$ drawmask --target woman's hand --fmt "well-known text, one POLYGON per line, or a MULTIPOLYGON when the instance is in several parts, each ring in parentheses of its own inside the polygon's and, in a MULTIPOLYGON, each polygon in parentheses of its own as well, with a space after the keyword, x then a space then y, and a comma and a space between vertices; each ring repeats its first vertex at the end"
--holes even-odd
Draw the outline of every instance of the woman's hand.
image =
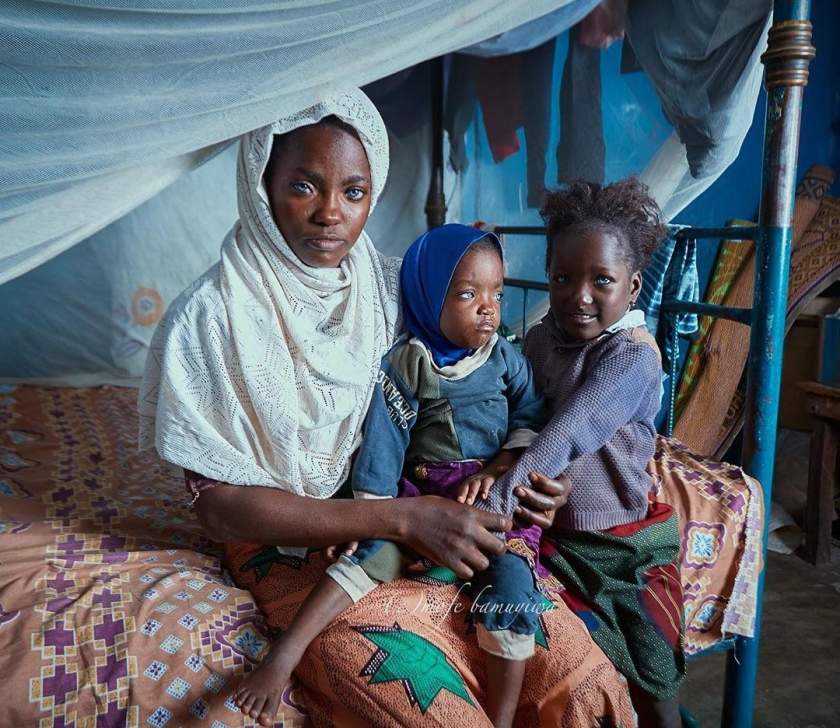
POLYGON ((392 506, 402 509, 401 541, 433 562, 451 569, 460 579, 470 579, 476 571, 482 571, 489 566, 488 555, 501 555, 505 549, 504 542, 494 532, 503 532, 512 529, 512 521, 498 514, 479 510, 474 507, 434 496, 395 499, 392 506))
POLYGON ((553 523, 557 509, 565 505, 567 501, 571 487, 568 477, 562 475, 552 478, 540 473, 533 472, 529 474, 530 487, 518 486, 514 492, 519 500, 519 504, 514 511, 514 522, 517 527, 524 528, 536 525, 543 529, 549 528, 553 523))

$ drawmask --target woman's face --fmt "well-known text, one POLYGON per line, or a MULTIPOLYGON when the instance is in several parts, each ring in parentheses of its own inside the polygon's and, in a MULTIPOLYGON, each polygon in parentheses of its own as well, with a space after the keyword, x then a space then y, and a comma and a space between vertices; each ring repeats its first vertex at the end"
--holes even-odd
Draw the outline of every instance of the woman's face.
POLYGON ((327 122, 299 128, 275 139, 274 144, 278 145, 266 175, 266 186, 273 217, 281 233, 297 257, 305 264, 312 267, 337 267, 355 243, 362 231, 369 215, 371 202, 371 174, 366 153, 357 136, 327 122))

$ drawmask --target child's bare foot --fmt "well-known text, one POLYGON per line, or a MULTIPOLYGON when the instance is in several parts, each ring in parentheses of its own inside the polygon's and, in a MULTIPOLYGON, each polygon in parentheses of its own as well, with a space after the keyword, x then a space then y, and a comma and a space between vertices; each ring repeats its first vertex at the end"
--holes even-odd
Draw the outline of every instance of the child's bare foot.
POLYGON ((298 664, 300 656, 286 644, 285 648, 280 639, 272 644, 269 652, 254 670, 245 677, 234 695, 235 702, 243 713, 258 721, 261 726, 272 726, 280 703, 282 692, 286 686, 293 670, 298 664))

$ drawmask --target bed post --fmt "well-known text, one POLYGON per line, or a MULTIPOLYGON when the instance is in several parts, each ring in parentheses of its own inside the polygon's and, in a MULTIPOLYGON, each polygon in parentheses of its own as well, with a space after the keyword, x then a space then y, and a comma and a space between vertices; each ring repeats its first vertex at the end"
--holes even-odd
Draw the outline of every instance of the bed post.
POLYGON ((428 229, 444 224, 446 215, 446 204, 443 183, 444 162, 443 157, 443 125, 444 61, 443 56, 430 60, 432 141, 432 163, 431 176, 425 208, 428 229))
MULTIPOLYGON (((769 32, 767 49, 763 56, 767 102, 758 236, 756 242, 753 312, 746 396, 746 414, 742 463, 762 483, 765 496, 763 547, 765 558, 772 487, 791 247, 791 228, 793 212, 802 97, 808 78, 808 64, 816 53, 811 43, 810 0, 775 0, 773 24, 769 32)), ((752 723, 758 660, 764 578, 763 572, 759 578, 755 638, 739 638, 727 661, 723 725, 736 728, 749 728, 752 723)))

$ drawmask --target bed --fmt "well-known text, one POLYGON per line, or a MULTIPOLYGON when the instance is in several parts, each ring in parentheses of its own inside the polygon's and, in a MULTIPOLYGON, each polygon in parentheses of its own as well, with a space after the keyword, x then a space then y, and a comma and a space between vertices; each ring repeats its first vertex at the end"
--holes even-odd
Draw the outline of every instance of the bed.
MULTIPOLYGON (((72 726, 251 726, 228 699, 241 676, 258 662, 268 646, 267 629, 249 593, 234 586, 220 559, 220 549, 202 536, 182 483, 148 453, 136 453, 135 389, 109 387, 83 389, 3 386, 0 393, 0 664, 11 699, 0 707, 1 725, 72 726)), ((757 482, 737 468, 697 457, 675 441, 662 438, 651 467, 662 496, 682 514, 682 575, 686 598, 686 650, 690 655, 720 644, 724 638, 754 633, 756 587, 761 565, 761 492, 757 482)), ((285 691, 277 724, 290 728, 308 725, 304 699, 293 683, 285 691)))
MULTIPOLYGON (((663 301, 663 308, 675 312, 688 312, 750 325, 748 374, 733 418, 735 433, 743 427, 744 436, 741 457, 745 470, 764 484, 764 504, 771 502, 783 350, 792 248, 795 189, 802 101, 809 74, 809 64, 817 52, 811 43, 810 0, 773 0, 773 24, 768 33, 768 47, 760 59, 765 66, 764 86, 767 92, 758 225, 751 231, 733 227, 682 231, 683 238, 704 239, 755 240, 755 259, 752 306, 748 308, 672 300, 663 301)), ((755 630, 751 636, 741 635, 717 648, 728 650, 721 725, 729 727, 748 728, 752 725, 758 668, 763 574, 759 574, 755 630)), ((440 224, 446 207, 439 180, 443 166, 442 145, 437 142, 443 127, 438 119, 433 150, 433 171, 426 210, 429 225, 440 224)), ((675 400, 677 380, 675 370, 671 369, 671 403, 675 400)), ((522 288, 542 288, 528 281, 519 281, 522 288)), ((674 412, 671 408, 667 431, 673 430, 674 412)), ((762 539, 761 554, 766 550, 766 527, 762 539)), ((696 725, 696 721, 686 713, 685 724, 696 725)), ((517 233, 517 228, 508 228, 507 233, 517 233)))
MULTIPOLYGON (((262 620, 249 594, 235 587, 221 565, 218 548, 203 538, 189 507, 182 481, 174 478, 152 456, 136 454, 136 390, 116 388, 52 389, 6 386, 0 394, 0 514, 0 552, 0 657, 8 698, 0 709, 0 724, 7 726, 67 726, 204 725, 217 727, 243 725, 241 713, 227 699, 236 678, 257 661, 268 644, 262 620)), ((291 728, 305 724, 305 715, 293 685, 284 694, 282 725, 291 728)))

